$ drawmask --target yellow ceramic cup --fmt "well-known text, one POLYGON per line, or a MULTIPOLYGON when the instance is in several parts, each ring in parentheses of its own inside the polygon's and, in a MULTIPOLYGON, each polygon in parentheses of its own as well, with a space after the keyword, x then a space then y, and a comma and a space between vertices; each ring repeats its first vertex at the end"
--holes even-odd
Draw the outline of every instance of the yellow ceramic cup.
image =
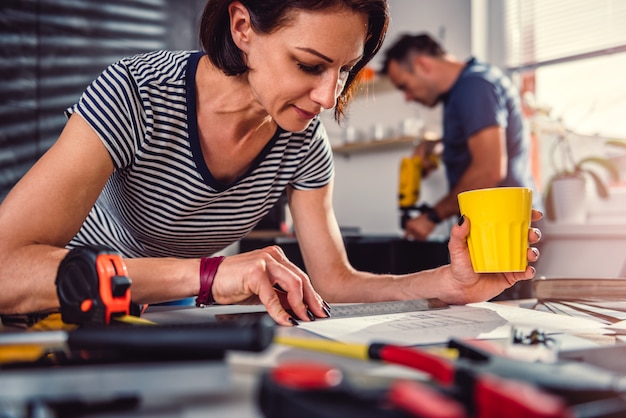
POLYGON ((531 221, 532 201, 532 190, 524 187, 501 187, 497 188, 480 189, 459 193, 458 198, 460 212, 468 218, 470 223, 470 232, 467 240, 473 268, 475 272, 510 272, 523 271, 527 268, 528 230, 531 221))

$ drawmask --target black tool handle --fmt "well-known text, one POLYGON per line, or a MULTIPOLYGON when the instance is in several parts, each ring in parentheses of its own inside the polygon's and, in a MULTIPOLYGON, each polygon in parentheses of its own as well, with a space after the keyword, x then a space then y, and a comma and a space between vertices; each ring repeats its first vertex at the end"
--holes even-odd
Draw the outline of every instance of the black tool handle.
POLYGON ((130 353, 159 354, 202 355, 203 353, 220 352, 230 350, 253 351, 261 351, 268 347, 273 340, 276 323, 268 316, 260 318, 254 318, 249 320, 171 325, 112 326, 101 328, 82 328, 69 332, 67 343, 71 349, 102 350, 130 353))

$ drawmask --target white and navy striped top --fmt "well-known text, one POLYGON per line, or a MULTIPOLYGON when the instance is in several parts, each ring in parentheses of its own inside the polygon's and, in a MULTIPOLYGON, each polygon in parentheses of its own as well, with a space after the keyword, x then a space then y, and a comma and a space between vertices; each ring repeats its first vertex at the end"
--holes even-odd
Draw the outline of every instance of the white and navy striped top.
POLYGON ((209 255, 244 237, 272 207, 288 185, 301 190, 318 188, 328 184, 334 174, 332 154, 326 132, 318 118, 314 119, 303 133, 292 133, 279 129, 245 174, 231 184, 222 184, 215 180, 203 160, 198 136, 196 112, 195 73, 201 53, 185 51, 157 51, 124 59, 105 70, 85 91, 77 104, 66 110, 67 115, 78 113, 92 126, 110 153, 115 169, 76 237, 69 243, 69 247, 90 244, 106 245, 126 257, 196 257, 209 255))

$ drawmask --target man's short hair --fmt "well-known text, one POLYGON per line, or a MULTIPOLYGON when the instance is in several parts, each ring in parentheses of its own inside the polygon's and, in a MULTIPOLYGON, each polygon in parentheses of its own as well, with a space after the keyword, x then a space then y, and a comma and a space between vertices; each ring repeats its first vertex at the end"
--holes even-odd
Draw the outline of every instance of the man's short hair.
POLYGON ((411 54, 420 54, 438 58, 445 56, 446 52, 436 40, 426 33, 416 35, 406 34, 401 35, 396 42, 392 46, 386 50, 384 61, 381 70, 378 72, 383 75, 387 74, 389 65, 391 61, 395 61, 399 63, 405 63, 411 54))

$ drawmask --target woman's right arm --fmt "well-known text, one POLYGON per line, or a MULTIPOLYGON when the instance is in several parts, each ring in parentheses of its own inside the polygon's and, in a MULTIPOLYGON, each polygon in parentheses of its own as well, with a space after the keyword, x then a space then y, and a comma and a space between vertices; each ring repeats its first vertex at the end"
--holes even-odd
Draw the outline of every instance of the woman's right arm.
POLYGON ((64 247, 78 231, 113 170, 113 164, 105 147, 91 127, 77 113, 70 117, 58 140, 23 177, 10 192, 0 206, 0 289, 0 312, 5 314, 35 312, 58 307, 54 281, 59 263, 68 251, 64 247))
MULTIPOLYGON (((59 139, 17 184, 0 206, 0 314, 11 314, 37 312, 59 308, 55 280, 59 264, 68 252, 64 247, 77 233, 114 169, 109 153, 95 132, 80 115, 74 114, 70 118, 59 139)), ((324 316, 321 298, 312 289, 305 274, 289 261, 276 246, 248 253, 226 257, 215 278, 213 295, 219 303, 263 303, 272 317, 281 325, 291 325, 290 314, 285 311, 272 285, 278 284, 287 291, 289 304, 299 320, 309 320, 302 293, 309 295, 309 303, 316 316, 324 316)), ((150 258, 125 259, 132 285, 132 297, 135 302, 142 304, 187 298, 198 294, 200 259, 150 258)))

